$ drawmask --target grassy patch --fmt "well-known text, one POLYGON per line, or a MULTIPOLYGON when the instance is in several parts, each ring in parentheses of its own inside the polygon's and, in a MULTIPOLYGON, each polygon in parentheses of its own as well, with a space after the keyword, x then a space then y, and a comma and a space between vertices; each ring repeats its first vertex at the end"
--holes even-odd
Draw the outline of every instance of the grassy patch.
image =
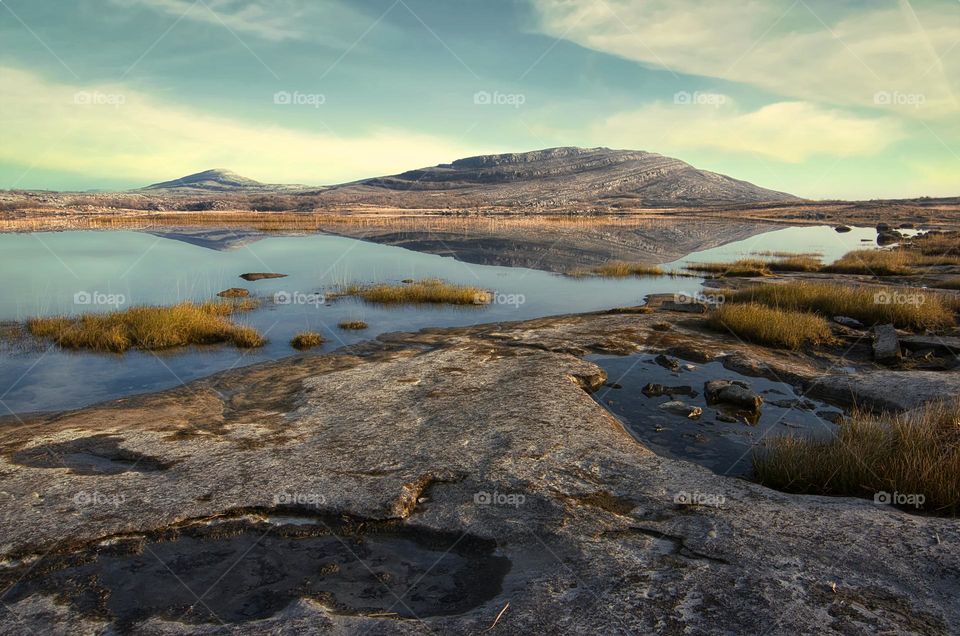
POLYGON ((767 261, 760 259, 741 259, 727 263, 695 263, 687 265, 686 268, 692 271, 712 274, 718 277, 760 277, 773 275, 767 261))
POLYGON ((489 304, 492 300, 492 294, 487 290, 475 287, 454 284, 438 279, 426 279, 404 284, 377 284, 368 286, 350 285, 337 290, 331 296, 335 298, 341 296, 357 296, 368 302, 380 304, 434 304, 479 305, 489 304))
POLYGON ((780 309, 757 303, 724 304, 708 316, 708 324, 716 330, 725 332, 729 331, 746 341, 769 346, 782 347, 796 350, 807 344, 815 345, 828 342, 833 338, 830 324, 822 317, 807 313, 780 309))
POLYGON ((260 347, 266 340, 253 328, 237 325, 229 319, 230 315, 252 309, 257 305, 255 301, 246 300, 238 302, 211 302, 199 304, 187 302, 168 307, 138 307, 102 314, 90 314, 74 317, 33 318, 27 322, 27 330, 34 338, 52 341, 64 348, 121 353, 133 348, 148 350, 161 350, 197 344, 231 343, 240 348, 260 347))
POLYGON ((819 257, 803 255, 794 255, 796 256, 781 257, 776 260, 770 261, 767 265, 769 269, 775 272, 815 272, 820 271, 823 267, 823 263, 819 257))
POLYGON ((340 329, 349 330, 360 330, 367 329, 368 325, 365 321, 359 320, 351 320, 347 321, 343 321, 338 324, 340 329))
POLYGON ((947 232, 930 232, 913 237, 904 242, 906 247, 921 254, 931 256, 951 256, 955 257, 960 255, 960 232, 954 231, 947 232))
POLYGON ((861 274, 883 276, 906 275, 914 273, 910 266, 914 262, 910 255, 902 250, 858 250, 848 253, 832 264, 823 268, 826 272, 848 274, 861 274))
POLYGON ((651 276, 663 276, 667 273, 659 266, 640 263, 618 262, 620 261, 606 264, 592 269, 589 273, 604 277, 617 278, 651 276))
POLYGON ((294 348, 300 350, 304 350, 323 345, 324 339, 322 335, 316 332, 302 332, 295 335, 292 339, 290 344, 294 348))
POLYGON ((797 282, 786 284, 765 284, 733 292, 726 297, 727 302, 757 304, 793 311, 814 312, 826 317, 845 316, 854 318, 868 325, 891 323, 898 327, 915 329, 942 328, 956 324, 952 303, 942 295, 910 288, 849 286, 815 282, 797 282))
POLYGON ((921 409, 904 414, 885 414, 877 417, 866 413, 854 413, 852 419, 841 426, 835 439, 823 441, 794 437, 775 438, 755 453, 753 460, 756 477, 762 484, 789 492, 830 495, 873 497, 878 493, 922 494, 925 498, 924 509, 935 513, 957 515, 960 509, 960 400, 955 398, 949 401, 932 403, 921 409))

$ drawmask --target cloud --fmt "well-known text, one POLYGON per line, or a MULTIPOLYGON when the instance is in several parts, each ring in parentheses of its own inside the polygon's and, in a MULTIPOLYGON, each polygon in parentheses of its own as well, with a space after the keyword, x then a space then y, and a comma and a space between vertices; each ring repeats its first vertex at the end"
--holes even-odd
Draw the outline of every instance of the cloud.
POLYGON ((774 103, 753 111, 743 112, 729 100, 719 104, 704 98, 700 104, 692 103, 670 104, 656 103, 637 110, 616 114, 593 126, 590 134, 597 139, 617 139, 619 144, 629 147, 661 150, 669 154, 696 149, 720 150, 726 153, 743 153, 789 163, 800 163, 817 156, 847 157, 876 155, 905 135, 898 120, 887 117, 862 118, 840 110, 822 107, 808 102, 792 101, 774 103))
MULTIPOLYGON (((79 86, 52 83, 24 70, 0 66, 0 139, 0 161, 86 175, 101 179, 109 175, 113 180, 149 183, 209 168, 227 168, 261 181, 319 184, 337 183, 378 174, 391 174, 420 165, 431 165, 470 154, 465 148, 442 138, 403 130, 380 128, 361 135, 345 136, 308 132, 278 125, 266 125, 210 115, 161 101, 121 85, 79 86)), ((263 99, 277 109, 278 118, 304 105, 274 105, 274 94, 264 94, 263 99)))
POLYGON ((551 36, 565 38, 582 46, 685 75, 699 75, 745 83, 782 96, 803 100, 890 110, 911 117, 932 118, 945 117, 960 111, 953 84, 960 75, 960 57, 955 49, 960 38, 960 3, 932 0, 919 11, 907 0, 875 2, 871 4, 831 3, 815 0, 749 0, 742 2, 720 2, 708 0, 531 0, 541 19, 541 29, 551 36), (877 98, 878 93, 888 93, 892 99, 877 98))
POLYGON ((180 19, 192 20, 226 27, 238 33, 249 34, 273 41, 304 38, 306 34, 302 27, 304 14, 302 3, 292 0, 261 0, 257 1, 243 0, 111 0, 115 4, 128 8, 140 6, 163 12, 180 19))

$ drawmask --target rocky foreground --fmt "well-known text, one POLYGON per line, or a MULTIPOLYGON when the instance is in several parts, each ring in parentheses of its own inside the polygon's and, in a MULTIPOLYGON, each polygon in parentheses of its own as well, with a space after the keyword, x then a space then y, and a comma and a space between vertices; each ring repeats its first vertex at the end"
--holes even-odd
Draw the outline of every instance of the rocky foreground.
MULTIPOLYGON (((788 495, 653 454, 633 439, 588 393, 606 381, 600 368, 582 358, 588 352, 666 351, 695 363, 719 358, 740 372, 775 377, 846 403, 912 405, 920 399, 904 390, 890 391, 900 380, 872 362, 772 352, 697 331, 694 318, 660 312, 563 317, 522 323, 385 336, 368 345, 229 372, 168 392, 7 424, 2 451, 0 590, 4 589, 0 633, 89 634, 113 631, 148 634, 363 633, 594 633, 945 634, 960 631, 960 527, 955 520, 914 515, 866 500, 788 495), (650 328, 666 318, 676 324, 668 333, 650 328)), ((928 373, 925 395, 956 394, 960 384, 956 373, 928 373)))

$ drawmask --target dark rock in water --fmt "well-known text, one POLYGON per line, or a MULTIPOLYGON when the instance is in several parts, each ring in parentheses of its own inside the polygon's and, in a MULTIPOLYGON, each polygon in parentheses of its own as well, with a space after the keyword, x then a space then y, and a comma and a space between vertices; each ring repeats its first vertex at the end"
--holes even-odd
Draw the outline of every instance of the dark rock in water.
POLYGON ((888 231, 892 228, 891 227, 890 225, 886 223, 879 223, 876 225, 876 229, 878 233, 888 231))
POLYGON ((674 414, 679 415, 693 419, 700 417, 702 413, 701 407, 689 405, 679 401, 673 401, 658 405, 660 409, 674 414))
POLYGON ((878 245, 887 245, 900 242, 903 238, 903 235, 894 230, 891 230, 878 233, 877 241, 878 245))
POLYGON ((271 273, 246 273, 239 276, 243 279, 249 281, 257 281, 267 279, 271 279, 287 277, 287 274, 271 273))
POLYGON ((727 423, 737 423, 739 420, 735 417, 726 413, 717 411, 716 416, 716 420, 727 423))
POLYGON ((841 325, 852 328, 859 329, 863 329, 864 327, 863 323, 855 319, 849 317, 843 316, 834 316, 833 321, 841 325))
POLYGON ((691 386, 667 386, 660 384, 649 383, 640 391, 648 397, 654 397, 666 395, 672 396, 677 395, 684 395, 690 397, 695 397, 699 394, 691 386))
POLYGON ((915 225, 913 223, 905 222, 900 224, 898 227, 900 229, 914 229, 915 225))
POLYGON ((239 298, 248 297, 250 294, 248 290, 243 288, 229 288, 218 293, 216 296, 226 298, 239 298))
POLYGON ((899 338, 895 328, 891 323, 886 325, 878 325, 874 327, 873 351, 874 359, 879 362, 895 362, 901 357, 899 338))
POLYGON ((679 360, 660 353, 654 360, 659 366, 675 372, 680 370, 681 364, 679 360))
POLYGON ((795 409, 793 408, 809 411, 816 409, 816 404, 810 400, 803 398, 792 400, 782 400, 770 401, 769 404, 782 408, 795 409))
POLYGON ((705 392, 708 403, 726 403, 738 406, 753 411, 758 411, 763 403, 763 397, 751 390, 746 383, 738 381, 722 380, 712 380, 705 383, 705 392))
POLYGON ((852 228, 848 226, 844 225, 840 225, 835 228, 835 232, 842 233, 847 233, 853 230, 852 229, 852 228))

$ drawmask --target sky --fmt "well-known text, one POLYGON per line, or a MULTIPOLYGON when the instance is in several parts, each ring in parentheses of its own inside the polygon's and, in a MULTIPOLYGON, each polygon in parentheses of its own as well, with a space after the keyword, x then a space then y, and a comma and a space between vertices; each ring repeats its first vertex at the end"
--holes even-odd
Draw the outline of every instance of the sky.
POLYGON ((466 156, 563 146, 608 147, 656 152, 763 186, 815 199, 862 199, 960 195, 960 0, 325 0, 0 0, 0 188, 76 190, 133 188, 217 167, 268 183, 333 184, 447 162, 466 156))

